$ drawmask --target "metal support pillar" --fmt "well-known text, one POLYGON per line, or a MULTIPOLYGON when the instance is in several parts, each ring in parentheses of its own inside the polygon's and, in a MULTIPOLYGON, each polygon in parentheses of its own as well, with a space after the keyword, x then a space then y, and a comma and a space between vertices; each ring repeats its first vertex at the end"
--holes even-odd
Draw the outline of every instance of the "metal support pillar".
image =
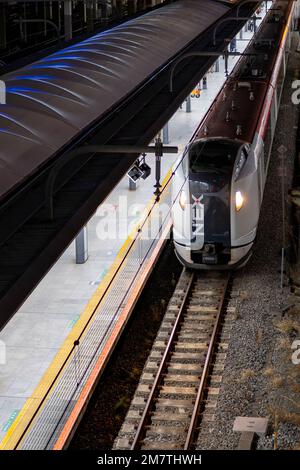
POLYGON ((165 126, 163 128, 163 144, 169 144, 169 123, 167 122, 165 126))
POLYGON ((111 0, 112 15, 114 16, 116 13, 116 0, 111 0))
POLYGON ((105 19, 107 19, 108 15, 108 12, 107 3, 102 3, 101 5, 100 3, 101 13, 101 17, 105 19))
POLYGON ((118 18, 121 18, 123 13, 123 4, 122 0, 116 0, 116 13, 118 18))
POLYGON ((58 28, 60 34, 61 31, 61 1, 58 1, 57 4, 57 8, 58 24, 58 28))
POLYGON ((83 21, 85 25, 87 21, 87 9, 86 0, 85 0, 83 4, 83 21))
POLYGON ((219 71, 219 58, 218 58, 215 63, 215 72, 218 73, 219 71))
POLYGON ((101 16, 101 10, 98 6, 98 0, 94 0, 94 19, 97 21, 101 16))
POLYGON ((75 241, 76 251, 76 264, 83 264, 87 261, 88 257, 88 237, 87 226, 84 226, 76 237, 75 241))
POLYGON ((228 64, 229 52, 227 48, 226 51, 224 53, 225 69, 225 74, 226 78, 227 78, 229 74, 228 69, 228 64))
POLYGON ((6 5, 2 3, 0 3, 0 49, 5 49, 6 47, 6 5))
POLYGON ((88 32, 92 32, 94 29, 94 5, 93 0, 87 0, 87 30, 88 32))
POLYGON ((128 14, 131 15, 135 14, 137 9, 137 0, 128 0, 128 14))
MULTIPOLYGON (((24 42, 27 42, 27 23, 24 23, 23 26, 22 30, 23 38, 24 42)), ((25 21, 27 18, 26 3, 24 3, 23 8, 23 17, 25 21)), ((44 24, 44 29, 45 27, 45 22, 44 24)))
POLYGON ((137 11, 141 11, 145 9, 145 0, 137 0, 137 11))
POLYGON ((70 0, 64 0, 64 18, 65 36, 65 40, 67 41, 71 40, 73 36, 72 25, 72 1, 70 0))
POLYGON ((133 181, 129 178, 128 177, 129 183, 129 190, 136 190, 137 188, 137 183, 133 181))
POLYGON ((161 177, 161 158, 163 155, 163 146, 160 138, 155 139, 155 149, 156 165, 155 170, 156 170, 155 174, 156 180, 156 184, 154 185, 155 189, 154 195, 156 196, 156 201, 159 201, 161 193, 161 189, 160 191, 161 185, 160 181, 161 177))
POLYGON ((189 113, 191 112, 191 97, 189 94, 188 97, 186 99, 186 112, 189 113))
POLYGON ((43 7, 44 24, 44 36, 47 37, 47 6, 45 1, 43 7))

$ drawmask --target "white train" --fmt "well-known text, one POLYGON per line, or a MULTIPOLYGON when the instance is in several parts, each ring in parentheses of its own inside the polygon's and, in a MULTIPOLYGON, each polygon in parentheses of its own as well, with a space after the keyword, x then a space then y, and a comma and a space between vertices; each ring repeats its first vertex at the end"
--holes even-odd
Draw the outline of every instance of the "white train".
POLYGON ((293 2, 276 1, 262 23, 255 37, 248 46, 246 53, 239 61, 177 163, 173 181, 172 194, 174 203, 172 211, 174 244, 177 255, 182 264, 190 268, 201 269, 232 269, 244 265, 250 257, 255 240, 268 168, 271 149, 285 75, 295 8, 293 2))

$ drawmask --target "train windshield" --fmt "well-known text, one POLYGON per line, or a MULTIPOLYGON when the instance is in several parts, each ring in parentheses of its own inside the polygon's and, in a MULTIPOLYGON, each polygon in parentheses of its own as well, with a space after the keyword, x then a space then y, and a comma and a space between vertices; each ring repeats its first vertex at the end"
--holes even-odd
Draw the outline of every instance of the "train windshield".
POLYGON ((232 171, 240 144, 233 141, 219 140, 207 140, 205 141, 199 141, 192 144, 189 150, 189 156, 190 170, 192 174, 207 173, 228 173, 232 171))

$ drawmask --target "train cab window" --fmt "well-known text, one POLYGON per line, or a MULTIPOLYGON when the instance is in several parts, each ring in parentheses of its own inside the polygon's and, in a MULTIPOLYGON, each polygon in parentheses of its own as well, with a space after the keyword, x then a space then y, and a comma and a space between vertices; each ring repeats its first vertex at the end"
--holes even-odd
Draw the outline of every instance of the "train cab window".
POLYGON ((212 172, 219 173, 217 172, 228 173, 232 171, 236 158, 240 144, 233 141, 217 140, 208 140, 204 141, 199 141, 192 144, 189 150, 190 172, 196 174, 206 172, 212 172))

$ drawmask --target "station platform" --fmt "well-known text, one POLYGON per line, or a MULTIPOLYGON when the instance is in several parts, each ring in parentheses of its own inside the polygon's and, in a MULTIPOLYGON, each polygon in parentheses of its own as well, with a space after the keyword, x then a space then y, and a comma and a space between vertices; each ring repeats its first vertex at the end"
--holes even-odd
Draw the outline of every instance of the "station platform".
MULTIPOLYGON (((88 399, 132 311, 140 293, 150 274, 170 232, 171 182, 173 164, 186 145, 215 98, 225 79, 224 60, 219 58, 219 72, 208 72, 206 76, 207 89, 202 89, 199 98, 191 97, 191 111, 185 102, 168 124, 169 145, 176 145, 179 149, 178 156, 167 154, 162 157, 163 194, 158 204, 153 195, 155 179, 155 158, 149 154, 145 160, 152 170, 150 177, 141 181, 136 190, 129 190, 128 177, 124 177, 97 211, 87 225, 88 247, 88 260, 83 264, 75 264, 75 242, 72 243, 0 334, 0 343, 5 351, 5 361, 0 362, 0 449, 63 449, 67 444, 73 428, 84 411, 88 399)), ((242 53, 253 33, 244 30, 242 40, 238 34, 237 50, 242 53)), ((229 59, 229 73, 238 60, 235 56, 229 59)))

